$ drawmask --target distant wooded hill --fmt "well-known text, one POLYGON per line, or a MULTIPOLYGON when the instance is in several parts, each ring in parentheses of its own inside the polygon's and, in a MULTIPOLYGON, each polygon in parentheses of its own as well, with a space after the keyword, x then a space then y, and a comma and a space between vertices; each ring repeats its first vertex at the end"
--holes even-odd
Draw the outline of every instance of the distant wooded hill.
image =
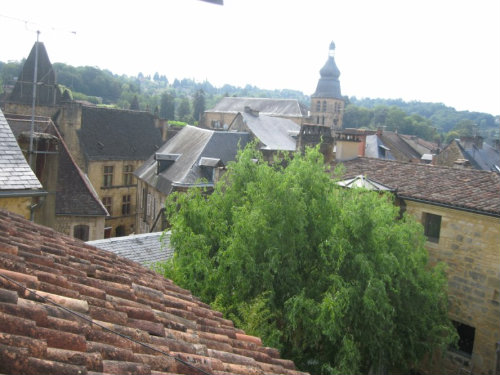
MULTIPOLYGON (((199 82, 186 78, 170 82, 166 76, 156 73, 152 76, 146 76, 140 73, 135 77, 114 74, 110 71, 92 67, 75 67, 60 63, 53 63, 58 83, 70 89, 74 99, 85 100, 97 104, 114 106, 120 108, 132 108, 155 112, 162 117, 196 124, 200 112, 213 106, 224 96, 268 97, 275 98, 295 98, 307 107, 311 98, 300 91, 287 89, 279 90, 266 90, 250 85, 238 87, 227 84, 221 87, 215 87, 209 81, 199 82)), ((498 138, 499 125, 491 114, 456 110, 441 103, 407 102, 400 99, 377 99, 346 97, 347 104, 344 119, 344 127, 363 128, 375 128, 382 127, 388 130, 396 130, 406 134, 413 134, 429 140, 445 141, 461 135, 481 134, 487 139, 498 138)), ((0 93, 8 86, 13 84, 25 61, 4 63, 0 61, 0 93)))

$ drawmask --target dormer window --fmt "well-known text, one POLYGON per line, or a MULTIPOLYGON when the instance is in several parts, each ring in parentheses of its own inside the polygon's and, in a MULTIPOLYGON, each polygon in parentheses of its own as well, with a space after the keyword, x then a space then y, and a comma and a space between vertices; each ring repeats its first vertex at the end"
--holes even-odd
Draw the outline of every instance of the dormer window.
POLYGON ((176 161, 177 161, 181 154, 168 154, 156 153, 155 155, 155 159, 157 162, 157 174, 161 173, 167 169, 176 161))
POLYGON ((215 177, 217 177, 215 173, 217 168, 222 167, 224 166, 223 162, 218 158, 201 157, 198 164, 202 169, 206 173, 203 173, 204 177, 205 178, 210 182, 215 182, 217 178, 215 177))

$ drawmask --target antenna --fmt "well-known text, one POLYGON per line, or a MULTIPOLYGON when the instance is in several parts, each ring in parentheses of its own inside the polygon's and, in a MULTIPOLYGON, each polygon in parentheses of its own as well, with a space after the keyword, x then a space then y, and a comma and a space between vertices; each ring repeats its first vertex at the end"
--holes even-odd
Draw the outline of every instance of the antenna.
POLYGON ((35 114, 36 96, 37 84, 38 64, 38 60, 39 38, 40 32, 41 31, 37 30, 37 38, 35 48, 35 58, 33 84, 32 110, 31 121, 30 131, 30 135, 29 152, 28 150, 29 158, 29 166, 33 169, 32 161, 33 149, 34 126, 35 114))

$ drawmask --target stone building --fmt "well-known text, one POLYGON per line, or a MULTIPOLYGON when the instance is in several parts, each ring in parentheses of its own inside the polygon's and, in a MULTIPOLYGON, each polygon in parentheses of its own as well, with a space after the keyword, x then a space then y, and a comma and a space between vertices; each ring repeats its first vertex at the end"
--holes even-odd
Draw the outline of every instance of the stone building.
POLYGON ((239 148, 243 148, 250 140, 250 134, 239 132, 225 132, 203 129, 187 125, 187 126, 155 152, 134 173, 138 181, 137 196, 137 210, 136 225, 137 233, 145 233, 164 229, 166 225, 163 209, 166 197, 174 191, 185 191, 191 187, 205 187, 209 193, 223 172, 228 162, 235 160, 239 148))
POLYGON ((500 143, 497 139, 493 146, 486 144, 481 136, 470 136, 452 140, 435 159, 435 164, 440 165, 454 167, 467 167, 482 170, 500 172, 500 143))
POLYGON ((329 52, 327 61, 320 71, 320 76, 315 93, 311 97, 310 116, 306 123, 324 126, 333 130, 337 130, 342 129, 343 123, 343 116, 345 103, 341 93, 339 78, 340 72, 335 62, 335 43, 332 41, 329 48, 329 52))
POLYGON ((428 250, 430 263, 443 262, 447 264, 449 306, 449 315, 456 327, 460 338, 456 349, 450 349, 443 359, 439 359, 433 367, 427 367, 425 372, 448 374, 466 373, 491 374, 498 372, 500 331, 500 177, 497 173, 468 169, 461 169, 367 158, 359 158, 343 162, 346 169, 345 179, 361 175, 395 190, 396 202, 402 209, 422 223, 423 231, 427 238, 426 246, 428 250))
MULTIPOLYGON (((39 209, 34 217, 35 222, 55 229, 60 232, 86 241, 100 239, 104 236, 105 219, 108 214, 87 177, 76 164, 71 155, 66 144, 51 119, 46 117, 36 116, 33 123, 33 144, 32 163, 34 172, 48 194, 38 205, 39 209)), ((31 123, 31 116, 15 115, 6 113, 6 118, 22 150, 28 155, 31 123)))
POLYGON ((57 80, 43 43, 37 42, 34 46, 23 67, 15 87, 5 104, 5 111, 11 114, 27 115, 32 113, 34 67, 37 66, 37 80, 43 88, 36 92, 35 115, 51 117, 68 147, 72 157, 88 178, 110 215, 106 219, 105 237, 120 236, 135 232, 135 211, 136 183, 132 173, 166 140, 167 123, 146 112, 122 110, 98 107, 71 100, 71 96, 57 84, 57 80))

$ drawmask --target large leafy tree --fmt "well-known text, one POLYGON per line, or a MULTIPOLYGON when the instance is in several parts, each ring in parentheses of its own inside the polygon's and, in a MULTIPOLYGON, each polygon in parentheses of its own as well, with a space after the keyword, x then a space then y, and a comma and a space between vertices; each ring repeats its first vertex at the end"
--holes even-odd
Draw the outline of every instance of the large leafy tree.
POLYGON ((293 159, 271 165, 264 163, 261 154, 250 147, 239 154, 238 161, 231 165, 212 195, 208 196, 197 190, 173 197, 167 203, 169 219, 172 224, 171 240, 175 248, 174 260, 162 266, 165 274, 224 312, 248 332, 261 336, 266 344, 281 348, 283 356, 293 359, 300 368, 315 373, 363 373, 393 369, 406 370, 413 367, 427 354, 438 348, 445 348, 456 337, 447 315, 446 279, 442 267, 431 268, 428 264, 421 225, 409 216, 401 216, 390 196, 362 190, 340 189, 324 170, 323 158, 317 149, 308 150, 305 155, 295 155, 293 159))
POLYGON ((194 96, 193 103, 193 115, 194 121, 200 121, 201 117, 201 116, 205 110, 205 93, 203 89, 198 89, 200 90, 197 90, 194 96))

